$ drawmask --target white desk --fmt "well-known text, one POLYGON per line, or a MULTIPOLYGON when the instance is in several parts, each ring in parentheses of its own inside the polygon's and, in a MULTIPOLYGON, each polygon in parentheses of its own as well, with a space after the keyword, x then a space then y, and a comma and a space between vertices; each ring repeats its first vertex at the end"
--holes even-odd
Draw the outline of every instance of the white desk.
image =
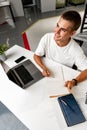
MULTIPOLYGON (((2 84, 1 86, 0 84, 0 98, 3 103, 22 121, 30 130, 87 130, 87 121, 78 125, 76 125, 72 127, 67 127, 60 108, 56 99, 50 99, 47 91, 47 87, 51 84, 47 81, 51 81, 51 79, 57 82, 58 76, 57 71, 59 66, 61 66, 60 64, 53 62, 47 59, 43 59, 44 63, 48 66, 49 66, 52 71, 53 73, 54 71, 54 77, 56 78, 44 78, 38 82, 31 86, 26 89, 23 89, 18 86, 9 80, 6 75, 1 66, 0 67, 1 79, 3 80, 0 80, 2 84)), ((35 63, 34 59, 33 61, 33 52, 27 50, 23 48, 16 45, 15 45, 6 52, 8 58, 3 65, 5 67, 7 67, 6 70, 7 72, 8 66, 10 68, 12 67, 16 65, 17 64, 13 61, 15 60, 21 56, 23 55, 32 60, 33 63, 35 63)), ((86 116, 87 109, 87 106, 85 106, 84 102, 85 94, 86 90, 87 92, 87 81, 86 81, 76 86, 73 90, 73 94, 76 96, 77 100, 81 99, 80 104, 86 116), (83 109, 83 105, 84 103, 84 107, 83 109)), ((64 75, 64 79, 70 79, 75 78, 73 77, 79 73, 80 72, 71 69, 67 67, 63 66, 62 67, 64 75)), ((55 83, 54 86, 55 88, 55 83)))

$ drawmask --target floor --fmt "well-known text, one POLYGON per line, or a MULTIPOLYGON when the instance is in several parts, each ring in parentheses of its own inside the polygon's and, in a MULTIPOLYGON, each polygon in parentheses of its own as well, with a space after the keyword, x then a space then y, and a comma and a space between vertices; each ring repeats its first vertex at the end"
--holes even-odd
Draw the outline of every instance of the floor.
MULTIPOLYGON (((15 20, 15 27, 11 27, 8 23, 3 23, 5 24, 0 25, 0 43, 5 43, 8 37, 9 39, 10 47, 16 44, 20 45, 20 46, 24 47, 22 36, 22 32, 28 28, 29 27, 35 22, 39 19, 47 18, 50 17, 55 16, 59 16, 64 10, 73 9, 80 11, 83 10, 84 6, 85 5, 79 5, 77 6, 70 6, 63 8, 58 9, 55 11, 48 12, 44 13, 41 13, 40 10, 39 11, 36 7, 36 12, 33 12, 35 11, 31 8, 25 8, 24 11, 25 16, 23 17, 16 17, 15 20)), ((83 45, 83 48, 85 51, 86 54, 86 47, 87 49, 86 44, 84 47, 83 45)))

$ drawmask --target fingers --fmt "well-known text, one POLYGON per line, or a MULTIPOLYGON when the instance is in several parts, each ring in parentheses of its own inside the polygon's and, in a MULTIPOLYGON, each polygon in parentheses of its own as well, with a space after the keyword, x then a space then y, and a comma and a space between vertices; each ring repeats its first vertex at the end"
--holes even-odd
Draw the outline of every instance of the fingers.
POLYGON ((50 70, 43 70, 42 74, 44 75, 42 76, 48 77, 52 74, 48 71, 50 70))
POLYGON ((71 90, 74 85, 72 81, 66 81, 64 86, 68 88, 69 91, 71 91, 71 90))

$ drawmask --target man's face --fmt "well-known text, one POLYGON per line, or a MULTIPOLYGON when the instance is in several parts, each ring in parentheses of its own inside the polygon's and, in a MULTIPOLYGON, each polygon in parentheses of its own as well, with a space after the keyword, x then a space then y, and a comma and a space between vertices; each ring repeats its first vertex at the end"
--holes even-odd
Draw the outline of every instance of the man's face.
MULTIPOLYGON (((63 47, 64 45, 68 40, 69 42, 70 37, 74 34, 75 34, 75 31, 73 31, 73 23, 69 21, 64 19, 61 17, 58 22, 57 25, 54 30, 54 39, 56 42, 57 43, 62 42, 60 43, 63 44, 63 47)), ((60 47, 61 46, 62 46, 61 44, 60 47)))

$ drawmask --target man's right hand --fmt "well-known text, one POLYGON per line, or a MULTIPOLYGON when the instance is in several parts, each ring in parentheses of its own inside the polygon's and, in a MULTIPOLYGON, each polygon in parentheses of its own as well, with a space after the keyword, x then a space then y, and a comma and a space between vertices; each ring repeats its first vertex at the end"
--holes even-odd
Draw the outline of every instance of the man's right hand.
POLYGON ((48 77, 52 74, 51 73, 47 68, 42 70, 44 71, 42 72, 43 76, 48 77))
POLYGON ((35 54, 34 55, 34 59, 38 65, 42 68, 43 72, 42 70, 42 75, 46 77, 49 77, 51 74, 50 70, 44 65, 42 61, 42 57, 35 54))

